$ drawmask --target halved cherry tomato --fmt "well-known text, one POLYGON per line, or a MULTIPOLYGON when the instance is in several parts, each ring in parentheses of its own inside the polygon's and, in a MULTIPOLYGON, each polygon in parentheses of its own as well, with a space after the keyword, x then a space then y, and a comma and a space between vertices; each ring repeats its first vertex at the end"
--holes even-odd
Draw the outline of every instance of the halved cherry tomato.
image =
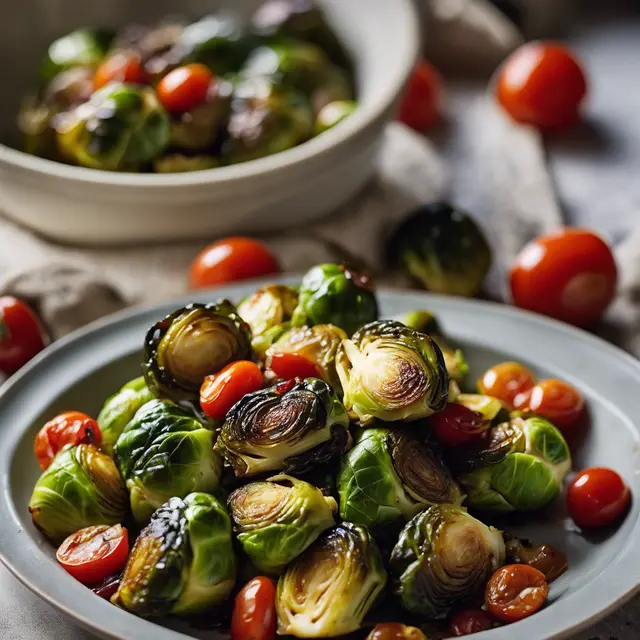
POLYGON ((157 91, 159 100, 167 110, 179 113, 189 111, 206 101, 210 86, 214 78, 210 70, 204 64, 193 63, 172 70, 158 83, 157 91))
POLYGON ((546 418, 561 430, 569 429, 575 425, 584 413, 584 400, 578 389, 563 381, 555 379, 545 379, 540 381, 532 388, 516 397, 514 403, 515 408, 521 410, 527 410, 546 418))
POLYGON ((196 289, 209 287, 234 281, 249 279, 277 273, 281 270, 276 259, 266 246, 253 239, 241 237, 230 237, 215 243, 204 249, 195 259, 191 265, 189 279, 191 288, 196 289))
POLYGON ((502 567, 495 572, 488 583, 485 594, 485 604, 488 611, 493 617, 502 622, 511 623, 525 618, 537 612, 543 606, 548 594, 548 586, 543 573, 530 566, 522 564, 513 564, 502 567))
POLYGON ((480 609, 470 609, 461 611, 453 617, 450 623, 450 632, 452 636, 457 637, 468 635, 491 629, 493 625, 492 619, 486 612, 480 609))
POLYGON ((129 553, 129 547, 127 530, 119 524, 114 526, 100 525, 85 528, 69 536, 58 548, 56 556, 62 567, 71 575, 79 581, 86 585, 94 585, 99 583, 109 576, 121 570, 126 563, 129 553))
POLYGON ((601 238, 588 230, 564 228, 556 232, 540 237, 526 246, 518 256, 511 270, 510 283, 513 300, 516 306, 549 316, 580 326, 586 326, 598 320, 614 297, 617 283, 617 267, 611 250, 601 238))
POLYGON ((231 622, 231 640, 274 640, 276 637, 275 584, 268 577, 256 577, 247 583, 236 597, 231 622))
POLYGON ((428 640, 426 636, 417 628, 404 625, 400 623, 380 623, 371 631, 366 640, 428 640))
POLYGON ((498 101, 514 120, 545 130, 560 130, 575 124, 579 118, 581 105, 587 93, 587 84, 584 71, 576 58, 569 49, 560 44, 549 42, 532 42, 522 46, 509 57, 499 71, 496 88, 498 101))
POLYGON ((504 362, 492 367, 485 372, 477 382, 479 392, 496 398, 503 402, 508 408, 513 409, 515 400, 518 395, 531 389, 535 384, 535 377, 533 373, 521 364, 516 362, 504 362))
POLYGON ((576 524, 582 528, 600 528, 611 524, 619 518, 627 509, 631 499, 631 494, 629 488, 619 474, 610 469, 597 467, 585 470, 578 474, 568 487, 567 494, 567 505, 569 513, 576 524))
POLYGON ((43 349, 45 345, 45 334, 40 322, 34 312, 23 302, 12 296, 2 296, 0 300, 0 371, 8 376, 12 374, 43 349))
POLYGON ((82 443, 93 444, 99 447, 102 440, 101 430, 95 420, 83 413, 75 411, 68 411, 57 416, 46 423, 37 434, 34 443, 34 451, 42 470, 46 470, 60 450, 67 445, 76 445, 82 443))
POLYGON ((268 363, 268 368, 281 379, 288 380, 297 377, 303 379, 313 377, 318 378, 322 378, 322 372, 318 365, 304 356, 293 353, 276 353, 270 356, 268 363))
POLYGON ((437 70, 424 59, 415 69, 410 79, 399 109, 398 120, 418 132, 423 132, 435 124, 441 118, 443 106, 443 81, 437 70))
POLYGON ((481 440, 490 425, 481 414, 457 403, 449 403, 444 410, 431 416, 429 420, 434 436, 444 445, 452 447, 466 445, 481 440))
POLYGON ((147 79, 139 55, 135 53, 118 52, 110 56, 99 66, 94 75, 94 88, 98 89, 114 81, 137 84, 145 84, 147 79))
POLYGON ((208 416, 215 419, 224 419, 229 409, 245 395, 260 390, 262 386, 262 373, 258 365, 249 361, 237 361, 228 365, 219 372, 206 378, 201 388, 200 395, 200 402, 203 412, 208 416))

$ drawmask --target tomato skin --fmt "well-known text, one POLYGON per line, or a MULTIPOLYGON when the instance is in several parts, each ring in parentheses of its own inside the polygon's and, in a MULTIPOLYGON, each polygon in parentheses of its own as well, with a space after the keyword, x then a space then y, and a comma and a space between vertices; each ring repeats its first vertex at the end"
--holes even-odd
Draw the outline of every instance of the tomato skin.
POLYGON ((37 434, 34 443, 34 451, 42 470, 48 468, 54 458, 61 449, 68 444, 74 445, 85 443, 100 446, 102 439, 101 431, 96 421, 84 413, 75 411, 69 411, 58 415, 46 423, 37 434))
POLYGON ((449 630, 452 636, 457 637, 468 635, 491 629, 494 626, 492 620, 486 612, 480 609, 469 609, 461 611, 452 618, 449 630))
POLYGON ((442 445, 450 447, 469 445, 482 439, 490 425, 479 412, 475 412, 458 403, 449 403, 444 410, 429 417, 429 421, 434 435, 442 445))
POLYGON ((580 419, 584 412, 584 400, 578 389, 563 381, 555 379, 545 379, 540 381, 527 392, 516 397, 514 404, 516 409, 530 411, 547 419, 563 431, 572 428, 580 419))
POLYGON ((510 284, 513 301, 516 306, 549 316, 579 326, 588 326, 599 319, 615 295, 618 275, 614 257, 606 243, 594 233, 583 229, 564 228, 556 232, 540 237, 526 246, 517 257, 510 274, 510 284))
POLYGON ((585 74, 579 62, 569 49, 560 44, 551 42, 532 42, 522 46, 509 57, 498 72, 496 94, 498 101, 514 120, 521 123, 531 125, 545 131, 557 131, 571 127, 579 120, 581 106, 587 92, 587 83, 585 74))
POLYGON ((231 640, 272 640, 276 639, 275 585, 268 577, 256 577, 247 583, 236 597, 231 622, 231 640))
POLYGON ((269 357, 268 368, 281 379, 288 380, 294 378, 299 378, 303 379, 310 378, 322 378, 322 372, 317 364, 305 357, 294 353, 275 353, 269 357))
POLYGON ((94 89, 99 89, 114 81, 136 84, 145 84, 147 80, 141 61, 140 56, 134 53, 119 52, 114 54, 105 60, 98 68, 94 76, 94 89))
POLYGON ((0 372, 10 376, 44 348, 46 341, 44 331, 38 318, 28 305, 13 296, 2 296, 0 300, 0 372))
POLYGON ((219 372, 206 378, 201 388, 200 395, 200 402, 203 412, 209 417, 222 420, 233 405, 248 393, 252 393, 261 389, 263 380, 261 370, 255 363, 248 361, 237 361, 226 366, 219 372))
POLYGON ((58 561, 65 570, 76 579, 86 585, 96 585, 109 576, 120 571, 126 563, 129 553, 128 533, 126 529, 120 525, 111 526, 105 525, 98 525, 83 529, 69 536, 59 547, 56 554, 58 561))
POLYGON ((170 111, 178 113, 184 113, 207 101, 209 89, 214 77, 210 70, 204 64, 194 63, 171 70, 159 83, 157 89, 158 97, 163 106, 170 111))
POLYGON ((238 237, 230 237, 214 243, 203 250, 194 260, 190 268, 189 281, 191 289, 197 289, 209 287, 235 281, 249 279, 279 273, 281 269, 276 259, 266 246, 259 242, 250 238, 238 237))
POLYGON ((516 362, 505 362, 494 366, 489 369, 481 376, 477 382, 477 386, 480 393, 494 397, 500 400, 510 409, 514 409, 516 397, 525 392, 529 391, 535 384, 535 377, 533 373, 521 364, 516 362))
POLYGON ((398 120, 418 132, 423 132, 432 126, 441 119, 443 98, 443 81, 437 70, 428 61, 424 60, 417 65, 410 79, 399 109, 398 120))
POLYGON ((493 617, 502 622, 510 623, 519 621, 537 612, 543 606, 548 594, 548 586, 544 574, 529 565, 519 564, 513 564, 502 567, 495 572, 488 583, 485 594, 485 604, 488 611, 493 617))
POLYGON ((629 488, 621 477, 612 469, 595 467, 585 470, 578 474, 570 484, 567 491, 567 505, 569 513, 576 524, 582 528, 591 529, 608 526, 620 518, 627 509, 631 500, 631 493, 629 488))
POLYGON ((365 640, 427 640, 426 636, 417 628, 404 625, 400 623, 378 623, 365 640))

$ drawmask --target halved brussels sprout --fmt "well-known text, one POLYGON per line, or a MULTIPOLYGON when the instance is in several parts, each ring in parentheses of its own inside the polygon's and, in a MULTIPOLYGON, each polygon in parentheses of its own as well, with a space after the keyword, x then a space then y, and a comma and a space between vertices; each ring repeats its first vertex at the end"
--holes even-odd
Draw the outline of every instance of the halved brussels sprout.
POLYGON ((380 428, 371 428, 360 432, 353 447, 343 458, 338 480, 338 490, 340 498, 340 515, 344 520, 365 526, 375 533, 389 532, 433 504, 461 504, 464 497, 458 485, 438 454, 405 431, 380 428))
POLYGON ((154 512, 171 497, 183 497, 194 491, 214 492, 218 487, 222 469, 222 461, 219 455, 213 451, 214 433, 188 413, 170 402, 154 399, 143 406, 124 430, 115 445, 115 458, 130 494, 131 509, 137 522, 145 524, 154 512))
POLYGON ((69 162, 91 168, 115 171, 138 171, 163 152, 169 142, 170 128, 168 115, 157 99, 155 91, 149 87, 116 83, 111 83, 93 94, 89 101, 56 118, 57 141, 61 153, 69 162))
POLYGON ((115 444, 125 427, 130 422, 141 407, 154 398, 148 388, 142 376, 131 381, 122 387, 119 392, 112 396, 106 401, 97 418, 97 422, 101 432, 102 438, 101 449, 110 456, 113 456, 115 444))
POLYGON ((381 555, 375 541, 366 528, 346 522, 324 532, 310 547, 291 564, 278 583, 276 602, 279 635, 290 635, 301 638, 319 638, 340 636, 358 630, 366 614, 383 592, 387 578, 381 555))
POLYGON ((82 444, 74 447, 68 447, 62 450, 40 477, 33 491, 29 504, 29 509, 35 526, 55 543, 59 543, 76 531, 94 525, 114 525, 122 522, 127 512, 128 504, 126 488, 117 468, 112 459, 92 445, 82 444))
POLYGON ((252 359, 251 332, 248 324, 242 320, 231 303, 224 300, 214 304, 191 304, 174 312, 150 328, 145 340, 143 371, 147 384, 156 397, 165 398, 178 402, 186 402, 199 407, 199 392, 205 377, 217 372, 233 361, 252 359))
POLYGON ((158 173, 180 173, 205 170, 216 168, 220 166, 219 160, 212 156, 202 155, 188 156, 180 154, 167 154, 159 158, 154 161, 154 170, 158 173))
POLYGON ((234 491, 228 501, 238 539, 245 553, 257 568, 269 574, 279 574, 293 560, 312 544, 323 531, 335 524, 333 514, 338 509, 334 499, 325 497, 319 489, 310 484, 285 475, 280 475, 263 482, 250 483, 234 491))
POLYGON ((214 606, 226 600, 234 586, 236 577, 236 559, 234 554, 230 519, 223 505, 213 496, 203 493, 193 493, 182 499, 174 497, 156 511, 134 545, 117 592, 112 599, 113 603, 140 616, 177 615, 185 616, 205 613, 214 606))
POLYGON ((323 264, 311 268, 302 279, 299 296, 299 303, 294 313, 293 324, 297 326, 323 324, 332 324, 341 328, 350 336, 363 325, 378 319, 378 307, 372 281, 367 277, 352 270, 343 265, 333 264, 323 264))
POLYGON ((216 445, 233 467, 236 477, 249 476, 264 472, 284 470, 291 473, 303 473, 343 453, 350 446, 349 421, 344 407, 331 387, 322 380, 310 378, 302 382, 289 381, 268 389, 245 395, 228 413, 216 445))
POLYGON ((391 555, 389 570, 393 580, 394 590, 404 608, 412 613, 430 620, 447 616, 456 606, 481 602, 487 582, 495 570, 505 563, 505 546, 501 533, 469 515, 464 508, 451 505, 436 505, 417 515, 405 526, 391 555))
POLYGON ((352 100, 336 100, 330 102, 319 111, 316 119, 315 130, 315 134, 318 135, 334 127, 354 113, 357 108, 357 103, 352 100))
POLYGON ((451 461, 458 473, 457 477, 467 495, 467 506, 480 510, 494 512, 529 511, 541 508, 550 502, 558 494, 564 479, 571 469, 571 458, 569 449, 560 431, 546 419, 536 417, 526 419, 516 418, 492 428, 487 441, 477 447, 452 450, 451 461))
POLYGON ((424 418, 446 407, 449 385, 449 379, 441 351, 429 336, 415 331, 396 321, 377 321, 366 325, 356 332, 351 340, 344 341, 338 351, 336 365, 344 393, 345 408, 357 416, 362 425, 370 424, 375 418, 388 422, 424 418))
POLYGON ((414 212, 403 222, 390 239, 389 248, 390 261, 395 265, 401 266, 426 289, 435 292, 463 296, 472 296, 478 292, 486 275, 490 268, 492 260, 490 248, 481 230, 469 215, 445 203, 433 203, 422 206, 414 212))

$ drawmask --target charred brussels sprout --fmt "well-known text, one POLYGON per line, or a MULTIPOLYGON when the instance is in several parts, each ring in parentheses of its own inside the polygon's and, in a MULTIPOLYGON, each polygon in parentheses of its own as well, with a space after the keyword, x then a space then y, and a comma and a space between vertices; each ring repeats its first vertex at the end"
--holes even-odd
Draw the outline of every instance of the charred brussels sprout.
POLYGON ((447 616, 453 608, 465 604, 474 604, 476 600, 481 601, 487 583, 493 572, 505 563, 505 547, 501 533, 470 516, 463 508, 450 505, 436 505, 419 514, 405 526, 392 553, 389 568, 395 592, 404 608, 412 613, 431 620, 447 616))
POLYGON ((147 384, 156 397, 165 398, 198 406, 200 389, 205 377, 217 372, 233 361, 252 359, 250 327, 240 317, 231 303, 225 300, 214 304, 192 304, 177 310, 150 328, 145 339, 143 371, 147 384))
POLYGON ((359 629, 364 617, 382 593, 387 581, 387 577, 379 550, 373 538, 365 528, 351 523, 343 523, 325 532, 300 556, 289 567, 278 583, 276 602, 279 634, 307 638, 317 638, 332 637, 350 633, 359 629))
POLYGON ((315 130, 315 134, 318 135, 334 127, 351 115, 357 109, 357 103, 352 100, 336 100, 329 103, 318 112, 316 119, 315 130))
POLYGON ((571 469, 571 458, 569 449, 560 431, 547 420, 536 417, 526 419, 516 418, 491 428, 488 439, 479 447, 461 449, 457 448, 451 459, 459 481, 467 494, 468 507, 490 512, 529 511, 540 509, 547 504, 558 494, 564 479, 571 469))
POLYGON ((348 416, 342 404, 330 386, 322 380, 310 378, 302 382, 289 381, 268 389, 245 395, 228 413, 220 434, 217 445, 233 468, 237 477, 249 476, 264 472, 284 470, 293 473, 302 473, 343 453, 350 443, 348 416))
POLYGON ((128 506, 126 488, 116 466, 112 460, 92 445, 81 444, 75 447, 69 447, 60 452, 39 479, 34 489, 29 505, 29 509, 36 527, 55 543, 59 543, 73 533, 88 526, 104 524, 111 525, 121 523, 125 516, 128 506))
POLYGON ((340 498, 340 515, 344 520, 365 526, 375 532, 382 533, 400 525, 433 504, 462 504, 463 496, 459 487, 438 455, 426 445, 402 431, 379 428, 374 428, 361 431, 354 447, 344 456, 338 479, 338 490, 340 498))
POLYGON ((220 163, 218 159, 212 156, 203 155, 187 156, 180 154, 168 154, 159 158, 154 161, 154 168, 157 173, 182 173, 186 172, 206 170, 219 167, 220 163))
POLYGON ((284 475, 271 478, 267 481, 250 483, 234 491, 229 498, 229 505, 238 539, 244 551, 257 568, 270 574, 279 574, 293 560, 312 544, 323 531, 335 524, 333 515, 337 508, 334 498, 325 498, 319 489, 312 485, 288 476, 284 475))
POLYGON ((166 147, 169 141, 170 127, 168 115, 160 104, 152 88, 116 83, 111 83, 93 94, 89 101, 64 114, 56 120, 57 141, 62 155, 70 162, 89 168, 116 171, 137 171, 155 159, 166 147))
POLYGON ((362 424, 369 424, 376 418, 387 422, 401 420, 415 420, 430 415, 446 407, 449 381, 442 354, 439 348, 430 337, 395 321, 378 321, 366 325, 356 332, 351 340, 344 341, 338 351, 336 365, 344 393, 345 408, 356 415, 362 424))
POLYGON ((236 574, 236 560, 233 549, 230 519, 222 504, 213 496, 202 493, 193 493, 182 499, 173 497, 154 513, 149 523, 137 539, 128 561, 118 590, 112 599, 113 603, 140 616, 175 615, 191 615, 204 613, 212 607, 226 600, 234 586, 236 574))
POLYGON ((491 265, 491 253, 488 243, 480 229, 469 215, 444 203, 434 203, 423 206, 411 214, 407 220, 399 227, 392 237, 389 244, 389 256, 392 263, 402 267, 425 288, 435 292, 463 296, 472 296, 478 292, 491 265))
POLYGON ((146 523, 154 511, 172 497, 183 497, 194 491, 214 492, 218 487, 222 468, 222 460, 213 450, 214 439, 213 432, 206 428, 189 414, 172 403, 154 399, 143 406, 124 430, 115 445, 115 458, 130 494, 131 508, 137 523, 146 523))
POLYGON ((342 265, 332 264, 324 264, 314 267, 306 273, 302 280, 299 297, 299 303, 293 317, 293 324, 297 326, 323 324, 332 324, 341 328, 350 336, 363 325, 378 319, 378 307, 373 285, 370 279, 342 265))

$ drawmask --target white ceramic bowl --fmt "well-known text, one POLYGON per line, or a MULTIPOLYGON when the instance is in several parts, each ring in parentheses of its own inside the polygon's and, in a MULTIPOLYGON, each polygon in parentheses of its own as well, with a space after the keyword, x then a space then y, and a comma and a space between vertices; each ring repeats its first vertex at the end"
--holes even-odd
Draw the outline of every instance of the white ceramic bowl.
POLYGON ((263 159, 239 165, 185 174, 163 175, 121 174, 74 167, 31 156, 16 150, 15 118, 21 98, 29 92, 39 62, 51 39, 82 25, 119 25, 133 21, 148 23, 172 13, 200 16, 220 7, 231 7, 247 15, 260 4, 260 0, 187 0, 180 3, 173 0, 140 3, 127 0, 88 2, 81 0, 23 0, 11 3, 3 0, 6 6, 0 26, 0 60, 12 62, 3 66, 3 94, 0 103, 0 142, 0 177, 0 209, 8 216, 50 238, 66 242, 98 245, 200 238, 236 232, 267 231, 308 223, 335 209, 361 188, 375 171, 375 160, 384 126, 391 119, 418 52, 419 41, 416 15, 411 0, 317 0, 351 53, 356 66, 360 106, 352 116, 332 130, 296 148, 263 159))

